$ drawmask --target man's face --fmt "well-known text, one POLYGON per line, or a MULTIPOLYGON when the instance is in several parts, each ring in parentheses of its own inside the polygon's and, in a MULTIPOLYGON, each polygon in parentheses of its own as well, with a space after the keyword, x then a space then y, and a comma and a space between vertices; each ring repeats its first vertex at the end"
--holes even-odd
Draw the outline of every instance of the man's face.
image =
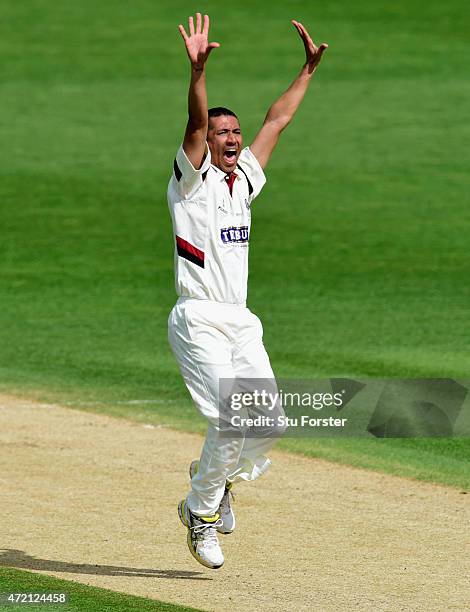
POLYGON ((209 119, 207 140, 211 155, 211 160, 213 164, 223 171, 227 173, 234 171, 240 154, 242 149, 242 137, 239 123, 237 118, 233 116, 218 116, 209 119))

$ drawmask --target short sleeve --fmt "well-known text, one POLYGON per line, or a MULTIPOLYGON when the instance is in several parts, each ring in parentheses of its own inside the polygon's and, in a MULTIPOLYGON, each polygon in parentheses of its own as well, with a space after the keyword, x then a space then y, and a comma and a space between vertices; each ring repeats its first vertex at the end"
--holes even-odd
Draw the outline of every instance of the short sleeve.
POLYGON ((245 175, 248 181, 251 200, 255 198, 260 192, 266 182, 266 178, 263 170, 256 157, 251 151, 249 147, 245 147, 240 154, 238 162, 239 167, 245 175))
POLYGON ((200 187, 204 181, 211 164, 211 160, 210 151, 206 142, 205 157, 200 169, 195 169, 185 153, 182 144, 179 148, 174 162, 173 173, 177 189, 181 196, 187 199, 192 197, 200 187))

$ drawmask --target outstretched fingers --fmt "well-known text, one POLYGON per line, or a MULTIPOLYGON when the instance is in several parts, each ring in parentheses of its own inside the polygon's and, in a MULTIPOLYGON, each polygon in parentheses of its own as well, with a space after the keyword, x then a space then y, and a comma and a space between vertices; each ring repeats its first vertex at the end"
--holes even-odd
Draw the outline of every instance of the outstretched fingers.
POLYGON ((186 42, 188 40, 188 36, 183 25, 181 24, 179 24, 178 28, 184 41, 186 42))
POLYGON ((308 32, 304 26, 299 22, 292 20, 293 25, 295 26, 300 36, 305 43, 314 45, 313 44, 313 42, 308 32))
POLYGON ((203 16, 205 17, 202 17, 201 13, 196 13, 196 23, 195 25, 193 16, 188 17, 188 26, 189 36, 182 24, 179 25, 179 30, 184 39, 185 40, 192 36, 203 34, 207 39, 209 31, 210 21, 208 14, 203 16))
POLYGON ((188 18, 189 35, 183 24, 179 24, 178 29, 184 41, 190 62, 194 65, 200 65, 205 63, 209 55, 213 49, 220 47, 219 42, 208 42, 209 20, 208 14, 203 17, 201 13, 196 13, 195 21, 192 16, 188 18))
POLYGON ((204 15, 204 22, 202 34, 203 33, 207 38, 208 36, 210 22, 209 17, 208 15, 204 15))
POLYGON ((202 32, 202 22, 201 13, 197 12, 199 13, 196 13, 196 34, 201 34, 202 32))
POLYGON ((299 35, 302 39, 304 38, 302 30, 300 26, 299 22, 295 21, 296 20, 291 20, 291 22, 296 29, 299 35))
MULTIPOLYGON (((210 20, 208 15, 204 15, 204 24, 202 33, 208 38, 209 29, 210 25, 210 20)), ((220 44, 217 42, 213 42, 208 44, 208 46, 209 52, 216 48, 220 47, 220 44)))
POLYGON ((321 56, 324 51, 328 48, 328 44, 324 43, 317 47, 310 36, 307 30, 303 24, 295 20, 291 20, 291 22, 296 29, 304 44, 306 51, 312 53, 317 53, 321 56))

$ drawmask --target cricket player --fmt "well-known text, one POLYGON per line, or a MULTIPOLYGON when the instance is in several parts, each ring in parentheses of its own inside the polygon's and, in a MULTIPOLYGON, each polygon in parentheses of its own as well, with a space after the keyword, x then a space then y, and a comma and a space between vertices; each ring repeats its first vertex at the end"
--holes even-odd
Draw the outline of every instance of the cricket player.
MULTIPOLYGON (((252 204, 265 184, 264 170, 283 130, 290 122, 303 98, 327 44, 316 47, 302 23, 291 21, 304 45, 306 58, 300 72, 290 86, 270 108, 262 126, 250 146, 244 148, 240 124, 235 112, 223 107, 208 109, 206 89, 206 66, 210 53, 221 45, 209 41, 209 16, 196 13, 196 20, 189 18, 189 32, 179 25, 191 67, 188 101, 188 120, 182 144, 177 153, 168 190, 168 200, 175 238, 175 270, 178 299, 169 317, 169 341, 188 389, 197 408, 208 421, 208 429, 200 460, 191 462, 191 491, 178 507, 179 516, 187 531, 187 541, 191 554, 204 566, 215 569, 223 565, 224 559, 217 535, 231 533, 235 527, 235 517, 231 506, 230 491, 234 482, 255 480, 266 471, 270 463, 265 454, 273 445, 275 437, 229 438, 221 436, 219 416, 219 380, 224 379, 275 379, 262 339, 263 332, 260 320, 246 307, 248 267, 248 251, 252 204)), ((225 95, 230 96, 229 81, 225 95)))

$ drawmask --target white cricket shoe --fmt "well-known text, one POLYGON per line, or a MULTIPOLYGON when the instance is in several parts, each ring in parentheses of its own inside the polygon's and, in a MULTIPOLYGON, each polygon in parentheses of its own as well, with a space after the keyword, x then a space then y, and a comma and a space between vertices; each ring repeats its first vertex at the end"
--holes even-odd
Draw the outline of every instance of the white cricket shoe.
POLYGON ((206 567, 213 569, 218 569, 224 564, 224 557, 217 538, 216 526, 223 524, 218 513, 213 517, 199 517, 193 514, 188 507, 184 499, 178 506, 178 512, 181 522, 188 528, 187 537, 187 542, 190 552, 197 561, 206 567))
MULTIPOLYGON (((217 531, 222 534, 226 535, 232 533, 235 528, 235 516, 231 504, 231 498, 235 498, 231 490, 233 484, 227 482, 223 496, 219 506, 219 512, 222 522, 221 526, 217 526, 217 531)), ((191 463, 189 472, 191 480, 196 473, 197 473, 199 465, 199 460, 195 460, 191 463)))

